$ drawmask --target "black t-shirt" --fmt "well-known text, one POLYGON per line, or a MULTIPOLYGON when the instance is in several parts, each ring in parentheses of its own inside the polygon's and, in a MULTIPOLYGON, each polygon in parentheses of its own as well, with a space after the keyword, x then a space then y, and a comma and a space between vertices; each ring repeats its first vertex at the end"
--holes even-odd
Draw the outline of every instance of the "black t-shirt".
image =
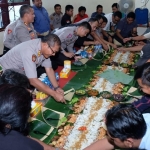
POLYGON ((14 131, 12 131, 7 135, 2 135, 4 134, 0 133, 0 150, 44 150, 44 148, 37 142, 25 136, 24 136, 18 132, 14 131))
POLYGON ((69 16, 69 15, 65 13, 62 18, 61 23, 62 26, 68 25, 72 23, 71 20, 71 16, 69 16))

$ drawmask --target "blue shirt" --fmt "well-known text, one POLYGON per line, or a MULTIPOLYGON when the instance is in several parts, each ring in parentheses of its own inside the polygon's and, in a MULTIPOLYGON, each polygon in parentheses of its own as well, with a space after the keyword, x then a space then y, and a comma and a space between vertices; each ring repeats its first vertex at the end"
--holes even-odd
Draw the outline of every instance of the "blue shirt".
MULTIPOLYGON (((94 17, 100 13, 95 12, 93 13, 92 13, 91 17, 94 17)), ((99 14, 104 16, 106 14, 104 13, 99 14)))
POLYGON ((126 17, 122 19, 121 20, 117 25, 117 29, 121 31, 120 33, 122 37, 126 38, 130 36, 131 32, 133 29, 133 28, 137 28, 137 24, 135 20, 130 24, 128 24, 127 19, 126 17))
POLYGON ((34 30, 35 28, 36 32, 40 33, 44 33, 45 32, 50 31, 50 19, 47 11, 44 7, 38 8, 34 5, 33 7, 34 11, 35 17, 33 25, 34 25, 34 30))

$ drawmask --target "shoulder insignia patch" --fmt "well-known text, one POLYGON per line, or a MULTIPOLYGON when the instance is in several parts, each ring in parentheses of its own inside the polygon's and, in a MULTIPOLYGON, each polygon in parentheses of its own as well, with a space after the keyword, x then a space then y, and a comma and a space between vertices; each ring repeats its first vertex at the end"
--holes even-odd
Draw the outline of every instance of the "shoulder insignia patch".
POLYGON ((10 29, 9 28, 7 33, 9 34, 12 33, 12 30, 10 29))
POLYGON ((70 34, 66 37, 68 38, 72 38, 72 36, 74 35, 70 34))
POLYGON ((35 62, 37 58, 37 57, 34 53, 32 56, 32 61, 35 62))

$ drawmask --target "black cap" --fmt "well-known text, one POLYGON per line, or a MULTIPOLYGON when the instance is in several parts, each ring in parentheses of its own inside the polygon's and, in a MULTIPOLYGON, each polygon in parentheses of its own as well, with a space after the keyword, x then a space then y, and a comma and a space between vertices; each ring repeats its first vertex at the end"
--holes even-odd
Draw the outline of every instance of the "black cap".
POLYGON ((141 57, 140 58, 136 63, 135 65, 138 66, 140 66, 146 63, 150 58, 150 44, 146 44, 142 49, 141 53, 141 57))

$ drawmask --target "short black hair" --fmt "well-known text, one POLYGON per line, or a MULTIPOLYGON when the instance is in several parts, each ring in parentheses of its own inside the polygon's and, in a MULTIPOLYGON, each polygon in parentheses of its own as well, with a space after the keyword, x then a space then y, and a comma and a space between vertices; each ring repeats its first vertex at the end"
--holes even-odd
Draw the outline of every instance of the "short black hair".
POLYGON ((91 25, 87 22, 86 21, 81 23, 78 25, 80 27, 81 26, 89 30, 89 34, 91 31, 91 25))
POLYGON ((147 127, 146 128, 146 123, 143 117, 143 116, 140 111, 131 104, 120 104, 116 106, 107 111, 105 116, 106 118, 106 124, 107 130, 109 134, 112 138, 118 138, 122 141, 124 141, 128 138, 139 139, 143 138, 144 134, 145 135, 147 127))
POLYGON ((19 11, 21 19, 22 18, 23 18, 25 14, 30 12, 31 9, 33 9, 30 5, 26 4, 21 6, 19 11))
POLYGON ((112 5, 112 9, 114 7, 119 8, 119 4, 117 3, 113 3, 112 5))
POLYGON ((134 77, 135 80, 140 79, 142 80, 142 84, 146 85, 150 87, 150 62, 148 62, 139 67, 138 68, 136 71, 136 73, 134 77))
POLYGON ((103 17, 103 22, 106 22, 107 24, 108 21, 106 17, 105 16, 101 16, 103 17))
POLYGON ((90 18, 88 22, 91 22, 92 23, 97 21, 98 23, 98 19, 93 17, 91 18, 90 18))
POLYGON ((23 74, 19 73, 19 70, 15 69, 17 70, 13 69, 9 69, 5 70, 1 77, 1 84, 10 84, 16 86, 20 86, 25 88, 28 89, 30 88, 30 83, 28 77, 23 74))
POLYGON ((97 5, 96 9, 98 10, 99 8, 103 8, 103 6, 101 5, 97 5))
POLYGON ((78 12, 85 11, 86 13, 86 8, 84 6, 81 6, 78 8, 78 12))
POLYGON ((55 10, 57 7, 61 7, 61 5, 59 4, 55 4, 54 7, 55 10))
POLYGON ((127 14, 127 18, 131 18, 135 19, 136 16, 134 12, 130 12, 127 14))
POLYGON ((27 120, 28 120, 31 109, 31 104, 32 98, 30 94, 25 88, 17 86, 14 86, 6 84, 2 84, 1 86, 0 84, 0 132, 5 135, 6 135, 12 130, 14 130, 24 134, 25 129, 26 131, 27 124, 27 120), (9 128, 5 125, 10 125, 10 128, 9 128))
POLYGON ((70 11, 70 9, 74 9, 75 8, 71 5, 66 5, 65 9, 65 13, 66 11, 70 11))
POLYGON ((113 13, 114 17, 117 17, 121 19, 122 17, 122 13, 119 11, 115 11, 117 12, 113 13))
POLYGON ((41 37, 41 41, 44 43, 46 43, 50 46, 54 46, 55 44, 55 43, 59 45, 60 47, 61 43, 60 38, 55 34, 53 34, 49 33, 48 35, 43 37, 42 39, 41 37))
POLYGON ((94 17, 98 20, 103 19, 103 15, 98 14, 94 17))

